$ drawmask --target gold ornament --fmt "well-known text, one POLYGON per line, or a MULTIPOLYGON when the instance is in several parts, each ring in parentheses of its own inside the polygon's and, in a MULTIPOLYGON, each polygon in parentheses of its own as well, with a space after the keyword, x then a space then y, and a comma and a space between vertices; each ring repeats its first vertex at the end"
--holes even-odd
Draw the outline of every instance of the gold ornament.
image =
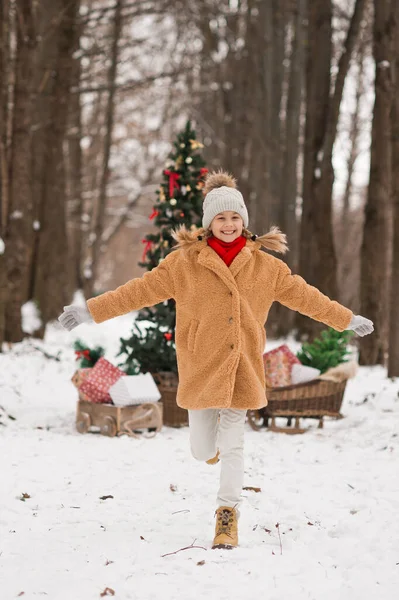
POLYGON ((179 155, 175 162, 175 169, 178 170, 181 165, 182 165, 184 161, 182 155, 179 155))
POLYGON ((163 247, 165 247, 165 248, 169 246, 169 242, 165 240, 163 243, 163 247))
POLYGON ((197 148, 202 148, 205 146, 199 142, 198 141, 194 139, 190 139, 189 142, 190 140, 191 149, 194 150, 199 149, 197 148))
POLYGON ((159 194, 159 196, 160 202, 164 202, 166 198, 165 195, 165 193, 163 187, 160 187, 159 194))
POLYGON ((186 185, 186 189, 187 193, 189 191, 191 191, 191 186, 190 185, 186 185))

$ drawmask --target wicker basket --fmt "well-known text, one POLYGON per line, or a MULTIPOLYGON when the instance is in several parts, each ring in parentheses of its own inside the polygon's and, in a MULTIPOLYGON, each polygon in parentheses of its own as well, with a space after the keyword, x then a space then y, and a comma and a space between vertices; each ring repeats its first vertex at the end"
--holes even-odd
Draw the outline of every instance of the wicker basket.
POLYGON ((176 402, 177 389, 178 385, 178 379, 176 374, 171 372, 160 372, 152 374, 158 386, 161 395, 161 399, 163 406, 163 424, 172 427, 179 427, 188 425, 188 411, 178 406, 176 402))
POLYGON ((319 427, 323 427, 323 420, 324 416, 343 418, 340 412, 347 381, 337 382, 318 379, 307 383, 277 388, 271 388, 267 390, 268 406, 258 410, 248 411, 248 421, 253 429, 258 430, 268 426, 271 430, 289 433, 301 433, 306 430, 300 428, 300 418, 319 418, 319 427), (287 417, 288 421, 286 428, 278 427, 275 421, 276 417, 287 417), (295 418, 294 428, 290 425, 295 418), (268 424, 271 418, 271 425, 268 424))

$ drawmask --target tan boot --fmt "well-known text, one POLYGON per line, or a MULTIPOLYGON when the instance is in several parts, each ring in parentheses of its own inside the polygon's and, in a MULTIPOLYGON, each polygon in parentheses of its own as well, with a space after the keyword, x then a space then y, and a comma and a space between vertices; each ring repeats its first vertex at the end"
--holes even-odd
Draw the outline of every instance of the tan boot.
POLYGON ((210 465, 213 465, 219 462, 219 450, 217 450, 216 456, 212 458, 207 460, 206 463, 210 465))
POLYGON ((231 549, 238 546, 238 538, 237 515, 235 508, 225 506, 221 506, 216 511, 217 518, 216 521, 214 541, 212 547, 214 549, 218 548, 231 549))

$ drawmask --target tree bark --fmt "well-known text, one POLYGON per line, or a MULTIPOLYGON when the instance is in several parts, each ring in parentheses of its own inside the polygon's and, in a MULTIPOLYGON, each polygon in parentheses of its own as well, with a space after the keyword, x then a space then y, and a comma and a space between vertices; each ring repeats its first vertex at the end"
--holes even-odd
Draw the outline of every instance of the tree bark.
POLYGON ((102 234, 104 229, 104 225, 107 196, 107 187, 109 172, 109 162, 112 144, 112 138, 114 121, 115 103, 116 81, 119 52, 119 44, 123 22, 122 18, 123 0, 117 0, 115 7, 114 23, 112 39, 111 62, 108 74, 108 84, 109 88, 106 112, 106 131, 104 143, 104 149, 102 169, 97 211, 94 229, 95 238, 93 244, 92 267, 92 272, 93 284, 95 284, 98 269, 99 255, 101 251, 102 239, 102 234))
MULTIPOLYGON (((365 6, 367 0, 356 0, 354 10, 339 63, 333 94, 330 98, 331 44, 331 27, 332 9, 330 0, 319 0, 309 5, 309 43, 307 99, 307 110, 303 196, 303 207, 301 229, 301 242, 300 271, 307 281, 316 286, 324 293, 335 300, 338 296, 337 275, 337 260, 334 244, 332 220, 332 197, 334 178, 332 162, 333 147, 337 132, 337 128, 344 85, 349 68, 350 60, 356 43, 365 6), (321 40, 329 35, 329 45, 321 40)), ((318 332, 321 326, 299 315, 296 320, 298 328, 309 335, 318 332)))
MULTIPOLYGON (((83 289, 82 266, 83 243, 82 220, 83 209, 82 194, 82 157, 81 140, 83 136, 82 129, 81 98, 79 94, 72 94, 68 119, 68 131, 67 135, 68 143, 67 161, 68 167, 67 172, 68 186, 68 241, 69 255, 68 286, 70 296, 78 289, 83 289)), ((72 87, 78 87, 81 73, 81 58, 73 58, 72 87)), ((79 36, 75 37, 74 52, 79 49, 79 36)))
POLYGON ((43 326, 39 333, 43 335, 45 325, 60 314, 63 304, 68 301, 68 260, 65 199, 66 201, 64 149, 73 67, 72 54, 75 42, 75 30, 80 0, 71 0, 66 8, 60 2, 58 28, 56 35, 57 41, 55 63, 55 71, 50 74, 54 79, 49 102, 49 114, 46 122, 45 135, 46 152, 42 175, 43 185, 41 204, 40 229, 37 253, 37 267, 34 283, 34 296, 38 303, 42 318, 43 326))
POLYGON ((392 179, 393 217, 394 222, 393 231, 393 251, 391 281, 390 316, 389 339, 388 377, 399 377, 399 305, 398 301, 399 295, 399 2, 393 2, 392 11, 393 15, 393 30, 394 78, 394 89, 392 111, 392 179))
POLYGON ((360 362, 366 366, 384 362, 384 354, 387 349, 388 286, 388 273, 391 238, 390 234, 392 162, 390 120, 393 93, 392 76, 392 21, 390 9, 391 0, 374 0, 373 51, 376 71, 375 80, 375 99, 372 129, 370 180, 365 211, 365 220, 361 253, 361 280, 360 284, 361 314, 374 322, 375 330, 373 334, 360 339, 360 362))
POLYGON ((5 240, 5 257, 8 286, 8 300, 5 311, 5 341, 16 342, 23 340, 21 309, 27 298, 27 283, 32 250, 33 213, 31 158, 31 135, 33 100, 32 78, 34 54, 36 44, 32 3, 28 0, 16 0, 16 13, 17 45, 16 52, 14 101, 12 136, 10 194, 5 240))

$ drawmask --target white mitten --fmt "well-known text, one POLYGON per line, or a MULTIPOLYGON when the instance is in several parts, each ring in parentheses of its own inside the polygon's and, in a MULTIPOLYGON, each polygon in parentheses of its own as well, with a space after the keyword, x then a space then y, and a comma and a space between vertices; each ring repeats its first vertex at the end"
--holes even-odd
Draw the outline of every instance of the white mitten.
POLYGON ((58 320, 64 328, 70 331, 82 323, 94 321, 86 307, 76 306, 74 305, 64 306, 64 311, 58 318, 58 320))
POLYGON ((372 321, 362 316, 358 315, 354 315, 352 318, 347 330, 352 330, 360 336, 362 337, 371 333, 375 330, 372 321))

